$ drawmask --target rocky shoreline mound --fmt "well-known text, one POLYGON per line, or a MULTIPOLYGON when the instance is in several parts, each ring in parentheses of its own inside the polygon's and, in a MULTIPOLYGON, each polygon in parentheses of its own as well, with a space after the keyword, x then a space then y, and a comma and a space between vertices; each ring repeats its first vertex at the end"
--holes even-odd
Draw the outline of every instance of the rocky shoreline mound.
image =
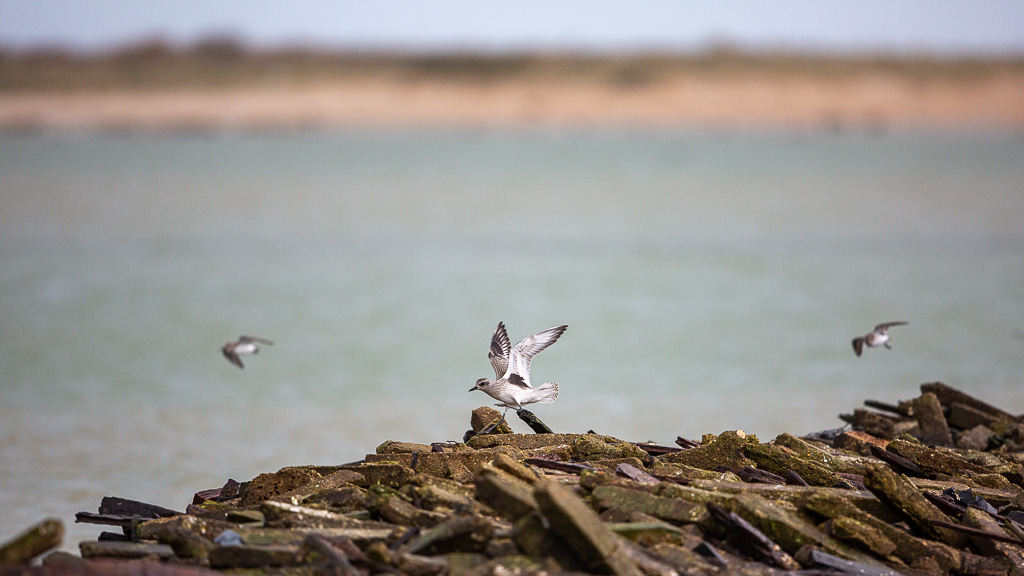
POLYGON ((636 575, 714 574, 1015 575, 1024 571, 1024 415, 1014 415, 943 383, 922 384, 920 397, 894 404, 868 400, 865 408, 841 415, 848 427, 800 437, 785 433, 766 443, 737 429, 691 441, 680 437, 674 446, 625 441, 590 431, 585 434, 514 434, 504 425, 479 435, 501 415, 491 408, 475 409, 466 442, 425 444, 386 441, 359 462, 334 466, 296 466, 197 493, 183 512, 113 497, 104 498, 97 513, 80 512, 75 521, 115 528, 80 544, 81 557, 58 551, 34 560, 61 544, 64 529, 59 520, 46 520, 0 547, 0 575, 214 576, 219 573, 351 576, 381 573, 438 576, 580 573, 636 575))

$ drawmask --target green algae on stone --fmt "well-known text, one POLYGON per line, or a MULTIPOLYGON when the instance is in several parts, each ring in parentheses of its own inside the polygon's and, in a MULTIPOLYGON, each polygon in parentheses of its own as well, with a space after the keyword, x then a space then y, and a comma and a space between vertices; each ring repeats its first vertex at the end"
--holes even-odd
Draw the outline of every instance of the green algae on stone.
POLYGON ((376 454, 380 454, 421 453, 429 453, 433 451, 429 445, 414 443, 389 440, 383 443, 376 448, 376 454))
POLYGON ((708 442, 694 448, 658 456, 656 460, 663 463, 680 464, 713 471, 720 467, 741 468, 747 466, 754 467, 756 462, 745 456, 744 451, 745 446, 759 444, 757 437, 738 430, 724 432, 708 442))
POLYGON ((886 449, 912 461, 920 467, 953 476, 966 472, 985 474, 989 472, 987 468, 967 461, 952 453, 939 451, 920 444, 916 444, 900 440, 894 440, 887 445, 886 449))
POLYGON ((586 464, 598 468, 614 473, 618 470, 619 466, 623 464, 627 464, 639 470, 644 470, 644 466, 642 461, 636 458, 610 458, 608 459, 598 459, 586 461, 586 464))
POLYGON ((393 538, 396 532, 408 530, 388 523, 371 521, 358 521, 355 525, 348 527, 287 528, 250 525, 243 525, 233 528, 247 544, 256 545, 290 545, 299 546, 306 537, 312 533, 320 534, 330 539, 349 540, 358 546, 364 547, 374 541, 385 541, 393 538))
POLYGON ((747 520, 788 553, 794 554, 805 545, 815 546, 840 557, 877 566, 877 562, 869 556, 853 549, 828 536, 806 521, 797 513, 753 494, 739 494, 729 501, 727 508, 747 520))
POLYGON ((712 471, 682 464, 673 464, 658 460, 648 471, 655 477, 677 479, 684 479, 691 480, 696 479, 741 481, 735 474, 728 472, 724 472, 712 471))
POLYGON ((259 523, 261 526, 265 521, 265 517, 259 510, 245 509, 234 509, 226 513, 225 517, 227 521, 237 524, 259 523))
POLYGON ((648 458, 648 454, 632 443, 620 441, 596 434, 586 434, 579 437, 570 444, 570 455, 574 461, 588 461, 633 458, 643 467, 642 461, 648 458))
POLYGON ((355 512, 366 508, 368 503, 366 490, 357 486, 351 485, 321 491, 308 496, 302 501, 302 505, 325 509, 337 513, 355 512))
POLYGON ((361 527, 367 526, 365 522, 343 514, 337 514, 333 512, 268 500, 260 503, 260 511, 265 515, 267 527, 292 528, 323 528, 327 527, 336 528, 361 527))
POLYGON ((523 450, 532 450, 538 448, 552 446, 568 446, 584 435, 580 434, 489 434, 474 436, 465 444, 476 449, 490 448, 498 446, 509 446, 523 450))
POLYGON ((217 520, 209 518, 201 518, 191 515, 178 515, 153 519, 136 524, 133 530, 133 540, 155 540, 159 538, 159 534, 174 529, 182 529, 212 541, 216 537, 225 530, 234 529, 235 525, 225 520, 217 520))
POLYGON ((417 454, 404 453, 367 455, 366 459, 367 463, 381 463, 388 462, 400 464, 419 473, 426 474, 440 478, 451 479, 462 483, 471 481, 473 472, 483 464, 491 461, 503 453, 521 454, 518 449, 506 447, 494 449, 447 453, 432 452, 417 454))
POLYGON ((785 448, 768 445, 749 444, 744 447, 744 454, 755 462, 758 468, 784 476, 791 470, 795 471, 808 483, 814 486, 834 486, 842 482, 841 478, 823 465, 812 461, 799 458, 791 451, 785 448))
POLYGON ((163 560, 168 560, 174 557, 174 552, 170 545, 146 542, 110 541, 81 541, 79 545, 79 552, 83 559, 103 558, 120 559, 133 559, 156 558, 163 560))
POLYGON ((619 486, 603 485, 594 488, 592 492, 593 499, 598 505, 599 509, 615 508, 630 512, 639 512, 663 519, 681 523, 693 523, 703 521, 707 516, 707 510, 704 505, 691 502, 678 498, 663 497, 651 493, 619 486))
POLYGON ((0 565, 28 564, 33 558, 59 546, 62 542, 65 530, 62 522, 55 518, 50 518, 34 525, 11 540, 0 545, 0 565))
POLYGON ((933 525, 930 521, 935 520, 950 522, 949 518, 923 496, 915 485, 904 475, 899 475, 882 463, 870 468, 864 478, 865 485, 881 500, 889 504, 898 510, 921 531, 945 543, 958 548, 966 545, 966 537, 962 534, 949 529, 933 525))
POLYGON ((827 533, 841 541, 854 544, 882 558, 889 556, 895 551, 896 545, 876 528, 853 518, 845 517, 840 517, 829 520, 827 533))
POLYGON ((609 528, 615 533, 633 542, 649 547, 656 544, 668 542, 678 544, 682 544, 684 532, 676 526, 665 522, 624 522, 608 524, 609 528))
MULTIPOLYGON (((845 473, 862 474, 868 464, 868 459, 858 456, 849 455, 831 446, 816 442, 812 442, 788 433, 783 433, 778 435, 772 444, 790 449, 801 459, 813 461, 824 466, 835 473, 845 473)), ((885 442, 879 439, 880 444, 885 442)))
POLYGON ((211 567, 220 569, 280 567, 296 564, 299 551, 299 546, 263 546, 241 545, 239 546, 224 546, 215 548, 209 555, 209 562, 211 567))

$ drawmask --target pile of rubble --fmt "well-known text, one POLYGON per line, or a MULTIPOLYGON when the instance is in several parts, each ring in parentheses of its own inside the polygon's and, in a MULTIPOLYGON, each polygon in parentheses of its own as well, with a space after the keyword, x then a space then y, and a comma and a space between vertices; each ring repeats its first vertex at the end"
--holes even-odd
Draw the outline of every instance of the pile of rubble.
MULTIPOLYGON (((784 434, 766 443, 739 430, 704 436, 699 443, 679 438, 676 446, 629 442, 598 434, 512 434, 504 424, 487 434, 473 434, 463 443, 418 444, 387 441, 360 462, 345 465, 292 467, 197 493, 184 513, 116 498, 104 498, 98 513, 78 513, 76 520, 122 528, 80 544, 81 557, 56 551, 34 567, 26 562, 59 544, 62 526, 47 521, 0 549, 0 574, 195 575, 226 571, 236 574, 357 575, 384 573, 463 576, 574 572, 629 575, 718 574, 925 574, 992 575, 1024 573, 1024 420, 941 383, 929 383, 918 398, 893 405, 868 400, 871 409, 840 416, 853 428, 802 437, 784 434)), ((491 408, 479 408, 473 413, 473 430, 483 430, 500 416, 491 408)))

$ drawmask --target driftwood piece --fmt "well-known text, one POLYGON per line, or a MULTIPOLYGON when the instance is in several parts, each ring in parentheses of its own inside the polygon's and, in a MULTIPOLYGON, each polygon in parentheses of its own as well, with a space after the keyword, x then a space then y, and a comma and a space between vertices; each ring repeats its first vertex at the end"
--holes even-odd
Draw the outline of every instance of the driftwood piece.
POLYGON ((964 533, 973 536, 978 536, 1002 542, 1012 543, 1024 547, 1024 541, 1014 536, 1009 536, 1005 534, 1001 534, 978 528, 971 527, 940 520, 928 520, 932 525, 964 533))
POLYGON ((843 574, 856 574, 864 576, 901 576, 900 572, 849 560, 845 560, 820 550, 809 547, 805 547, 798 552, 797 556, 800 561, 807 565, 814 566, 820 566, 835 570, 843 574))
POLYGON ((580 463, 565 462, 556 460, 550 460, 542 458, 528 458, 523 461, 527 464, 541 468, 555 470, 574 474, 578 474, 585 470, 597 470, 596 467, 580 463))
POLYGON ((936 477, 935 473, 931 471, 925 470, 909 459, 888 450, 872 445, 870 449, 872 455, 893 467, 896 471, 911 476, 932 479, 936 477))
POLYGON ((793 557, 787 553, 776 543, 742 517, 721 507, 710 501, 706 505, 713 518, 726 529, 731 540, 736 544, 749 551, 762 560, 768 561, 782 569, 789 570, 798 570, 800 566, 793 557))
POLYGON ((938 494, 928 491, 921 492, 927 499, 944 513, 950 516, 959 516, 965 511, 965 507, 956 502, 951 498, 942 494, 938 494))
POLYGON ((142 502, 116 497, 104 497, 101 501, 99 508, 99 513, 109 515, 136 516, 147 518, 157 518, 180 515, 183 513, 174 510, 142 502))
POLYGON ((76 523, 130 527, 141 520, 146 519, 135 516, 100 514, 85 512, 79 512, 75 514, 76 523))
POLYGON ((553 434, 552 430, 531 412, 525 409, 521 409, 517 411, 518 417, 530 427, 536 434, 553 434))
POLYGON ((904 412, 906 411, 901 409, 899 405, 884 402, 876 400, 867 399, 862 403, 866 406, 879 410, 892 413, 901 416, 909 416, 904 412))
POLYGON ((616 474, 643 484, 654 485, 660 484, 660 480, 657 478, 643 471, 628 463, 623 462, 618 465, 616 469, 616 474))
POLYGON ((675 443, 684 449, 688 449, 695 448, 701 445, 700 443, 692 440, 687 439, 681 436, 678 436, 675 441, 675 443))
POLYGON ((666 446, 648 442, 636 442, 635 445, 648 454, 652 456, 657 456, 665 454, 673 453, 682 451, 685 448, 679 447, 666 446))
POLYGON ((800 474, 794 470, 790 470, 785 477, 785 483, 788 485, 811 486, 800 476, 800 474))

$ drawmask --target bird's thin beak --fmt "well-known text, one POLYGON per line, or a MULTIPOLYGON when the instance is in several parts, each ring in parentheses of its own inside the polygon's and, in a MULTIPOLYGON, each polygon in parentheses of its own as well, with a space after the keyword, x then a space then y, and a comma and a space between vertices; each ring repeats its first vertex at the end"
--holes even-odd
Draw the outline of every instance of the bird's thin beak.
POLYGON ((471 392, 477 390, 478 388, 479 387, 475 386, 468 390, 470 391, 468 392, 471 392))

